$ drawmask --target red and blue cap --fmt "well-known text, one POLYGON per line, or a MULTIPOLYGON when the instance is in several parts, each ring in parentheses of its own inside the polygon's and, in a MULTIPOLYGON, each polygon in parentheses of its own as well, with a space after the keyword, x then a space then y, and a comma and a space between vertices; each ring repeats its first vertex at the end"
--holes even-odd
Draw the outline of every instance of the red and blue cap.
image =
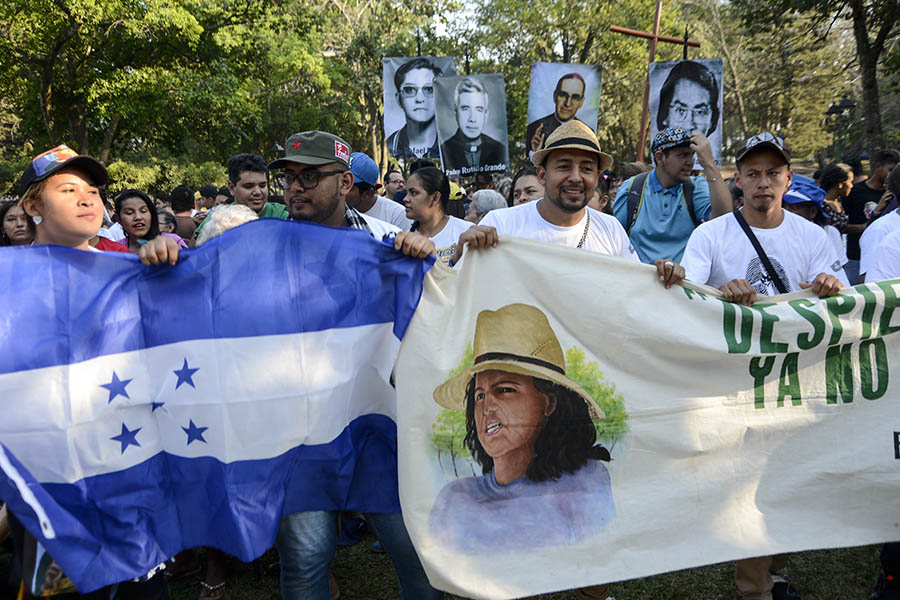
POLYGON ((52 149, 44 152, 35 157, 28 166, 19 181, 18 191, 20 196, 24 195, 31 185, 46 179, 63 168, 69 166, 76 167, 88 174, 93 185, 102 186, 108 184, 108 175, 106 169, 101 162, 91 157, 79 154, 66 145, 60 145, 52 149))

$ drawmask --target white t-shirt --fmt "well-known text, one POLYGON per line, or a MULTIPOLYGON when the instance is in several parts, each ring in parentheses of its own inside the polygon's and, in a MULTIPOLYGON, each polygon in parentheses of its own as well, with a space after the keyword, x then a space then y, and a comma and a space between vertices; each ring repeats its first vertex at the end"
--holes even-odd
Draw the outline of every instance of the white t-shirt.
POLYGON ((834 249, 836 257, 840 260, 841 267, 842 267, 849 262, 846 252, 846 237, 841 234, 836 228, 830 225, 825 225, 823 229, 832 245, 834 249))
POLYGON ((391 233, 397 233, 401 230, 394 225, 372 217, 366 214, 360 213, 360 215, 370 228, 373 236, 376 240, 381 241, 384 235, 391 233))
POLYGON ((494 227, 500 235, 507 235, 576 248, 584 233, 589 215, 590 221, 583 248, 604 255, 622 257, 639 263, 639 259, 624 229, 615 217, 586 207, 584 218, 575 226, 563 227, 549 223, 538 212, 538 204, 544 199, 511 207, 492 210, 481 220, 480 225, 494 227))
POLYGON ((398 203, 386 198, 380 196, 376 196, 375 203, 371 209, 363 214, 370 216, 385 222, 393 224, 403 231, 409 231, 411 226, 411 222, 406 216, 406 212, 404 207, 398 203))
POLYGON ((609 256, 619 256, 636 262, 640 260, 619 220, 611 215, 586 207, 584 216, 577 224, 570 227, 561 227, 546 220, 538 210, 538 204, 544 199, 515 206, 495 209, 488 213, 479 224, 497 229, 497 235, 508 235, 573 248, 577 247, 584 233, 584 229, 589 215, 591 220, 582 248, 609 256))
MULTIPOLYGON (((717 287, 735 279, 744 279, 761 295, 779 294, 753 246, 733 214, 729 213, 702 224, 693 233, 688 241, 682 262, 688 280, 717 287)), ((821 227, 789 211, 783 211, 784 219, 778 227, 766 229, 751 227, 770 261, 789 292, 800 290, 799 282, 810 283, 822 272, 834 275, 845 285, 849 285, 834 247, 821 227)))
MULTIPOLYGON (((900 230, 896 230, 885 236, 875 250, 869 261, 869 269, 866 273, 866 282, 873 282, 891 279, 900 278, 900 230)), ((885 219, 889 216, 887 215, 877 221, 885 219)))
POLYGON ((892 232, 900 230, 900 215, 896 209, 871 223, 866 227, 859 240, 860 252, 860 260, 859 271, 860 275, 866 274, 870 265, 876 254, 876 249, 884 238, 892 232))
POLYGON ((469 229, 473 224, 469 222, 453 216, 449 216, 448 221, 442 230, 430 238, 435 245, 435 256, 445 264, 448 264, 456 250, 458 240, 460 235, 469 229))

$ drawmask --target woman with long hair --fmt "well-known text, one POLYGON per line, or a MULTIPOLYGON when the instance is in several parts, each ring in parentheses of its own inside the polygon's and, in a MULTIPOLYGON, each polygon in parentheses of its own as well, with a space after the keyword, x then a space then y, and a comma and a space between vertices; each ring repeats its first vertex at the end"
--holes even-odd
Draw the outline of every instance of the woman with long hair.
POLYGON ((433 167, 425 167, 415 171, 406 182, 406 195, 404 200, 406 208, 406 217, 413 221, 411 231, 420 233, 432 239, 436 249, 436 256, 446 264, 455 252, 459 235, 471 227, 471 223, 448 214, 447 210, 450 199, 450 183, 445 173, 433 167))
POLYGON ((182 238, 173 233, 160 231, 159 218, 155 202, 144 192, 134 189, 126 189, 118 194, 115 198, 115 211, 126 235, 119 243, 127 246, 130 252, 137 253, 141 245, 161 235, 173 238, 182 249, 188 247, 182 238))

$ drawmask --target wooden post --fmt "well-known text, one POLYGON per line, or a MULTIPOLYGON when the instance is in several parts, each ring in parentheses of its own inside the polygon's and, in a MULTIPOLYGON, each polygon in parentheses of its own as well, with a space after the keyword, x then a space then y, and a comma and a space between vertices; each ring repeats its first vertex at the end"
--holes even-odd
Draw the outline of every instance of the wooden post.
POLYGON ((687 46, 700 48, 700 43, 688 39, 688 31, 686 27, 684 39, 680 38, 659 35, 659 29, 661 17, 662 0, 657 0, 653 29, 652 33, 648 33, 617 26, 610 26, 611 31, 635 37, 650 39, 650 46, 647 81, 646 81, 639 139, 636 154, 636 160, 640 161, 644 160, 644 147, 646 143, 647 130, 649 118, 649 95, 650 91, 649 70, 649 65, 655 61, 656 47, 658 41, 684 45, 683 57, 687 59, 687 46))

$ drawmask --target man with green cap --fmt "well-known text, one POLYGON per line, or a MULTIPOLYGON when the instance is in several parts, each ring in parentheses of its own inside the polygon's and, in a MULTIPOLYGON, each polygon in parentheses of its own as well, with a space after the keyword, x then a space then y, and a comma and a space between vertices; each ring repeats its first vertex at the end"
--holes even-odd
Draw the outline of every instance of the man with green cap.
MULTIPOLYGON (((345 202, 354 182, 350 166, 351 150, 349 144, 336 135, 320 131, 307 131, 292 135, 285 145, 285 156, 269 164, 269 170, 283 169, 274 179, 282 189, 291 219, 314 222, 322 225, 360 229, 368 232, 379 241, 393 236, 394 248, 408 256, 424 259, 434 252, 434 244, 422 234, 400 231, 396 226, 359 213, 345 202)), ((294 513, 283 516, 276 541, 280 559, 282 597, 286 600, 330 600, 329 569, 336 547, 338 511, 320 510, 294 513)), ((376 533, 395 566, 403 600, 439 600, 444 594, 431 587, 408 535, 400 513, 388 514, 366 513, 366 521, 376 533)), ((178 246, 169 238, 160 236, 142 247, 140 257, 145 264, 177 263, 178 246)))

